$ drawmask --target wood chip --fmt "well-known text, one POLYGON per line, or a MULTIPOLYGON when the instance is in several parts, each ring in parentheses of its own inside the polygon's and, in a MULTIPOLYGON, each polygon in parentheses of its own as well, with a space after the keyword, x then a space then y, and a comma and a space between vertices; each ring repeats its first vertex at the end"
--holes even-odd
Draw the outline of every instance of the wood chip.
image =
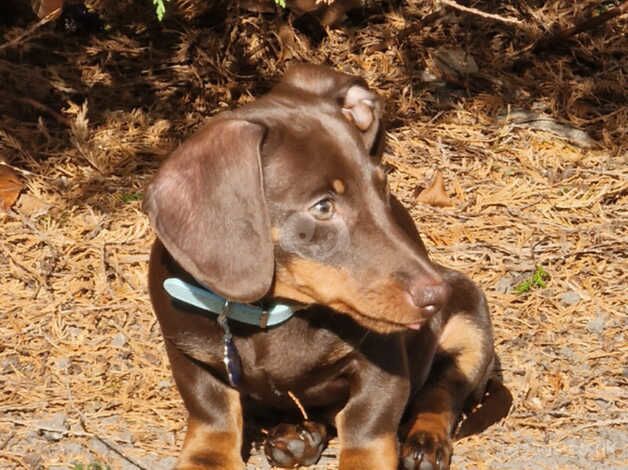
POLYGON ((421 192, 416 199, 417 202, 437 207, 445 207, 452 206, 453 204, 446 191, 443 176, 439 170, 435 174, 433 179, 428 188, 427 188, 421 192))

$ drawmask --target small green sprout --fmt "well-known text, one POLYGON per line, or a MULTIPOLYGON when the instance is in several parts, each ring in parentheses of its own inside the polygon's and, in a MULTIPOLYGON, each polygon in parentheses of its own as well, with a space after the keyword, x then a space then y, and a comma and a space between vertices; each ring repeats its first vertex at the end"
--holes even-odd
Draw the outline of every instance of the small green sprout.
POLYGON ((519 284, 514 288, 514 292, 518 294, 522 294, 528 292, 534 288, 546 288, 546 282, 550 277, 548 273, 540 266, 536 266, 535 270, 531 277, 525 280, 519 284))
POLYGON ((82 463, 73 463, 71 469, 72 470, 111 470, 111 467, 109 465, 100 463, 99 462, 95 462, 86 465, 82 463))
POLYGON ((135 192, 131 193, 123 193, 120 197, 123 203, 128 203, 141 200, 142 200, 143 196, 144 195, 140 192, 135 192))
POLYGON ((274 0, 275 3, 282 8, 286 8, 286 1, 284 0, 274 0))
POLYGON ((166 2, 171 0, 152 0, 154 5, 156 9, 156 14, 159 21, 162 21, 165 15, 166 10, 165 3, 166 2))
POLYGON ((593 9, 592 16, 595 17, 606 13, 612 9, 620 6, 620 2, 617 0, 607 0, 601 2, 598 6, 593 9))

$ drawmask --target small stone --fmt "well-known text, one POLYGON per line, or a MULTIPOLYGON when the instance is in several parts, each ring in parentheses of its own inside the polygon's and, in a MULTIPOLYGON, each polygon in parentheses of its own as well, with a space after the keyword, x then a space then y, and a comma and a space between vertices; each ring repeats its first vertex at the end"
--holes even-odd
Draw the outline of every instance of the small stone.
POLYGON ((134 436, 128 428, 128 424, 125 420, 120 418, 117 416, 111 416, 100 421, 101 426, 105 426, 109 429, 108 432, 117 442, 128 444, 132 444, 134 441, 134 436))
POLYGON ((99 426, 103 426, 114 427, 119 426, 121 425, 121 421, 120 417, 119 417, 115 415, 103 418, 99 421, 99 426))
POLYGON ((3 373, 8 373, 15 369, 19 369, 20 364, 18 355, 9 355, 0 362, 0 371, 3 373))
POLYGON ((562 295, 560 299, 563 304, 568 305, 573 305, 577 303, 581 300, 581 297, 577 292, 573 291, 568 291, 562 295))
POLYGON ((495 291, 499 293, 505 294, 505 293, 509 292, 513 284, 513 280, 512 280, 511 276, 507 275, 499 279, 495 285, 495 291))
POLYGON ((604 331, 605 325, 606 322, 604 318, 598 315, 596 318, 589 321, 586 327, 588 331, 593 333, 600 334, 604 331))
POLYGON ((127 342, 127 339, 125 335, 121 333, 117 333, 113 338, 110 344, 114 347, 121 348, 125 346, 127 342))
POLYGON ((569 360, 573 360, 575 356, 573 350, 567 346, 562 346, 559 351, 560 355, 564 357, 569 360))
POLYGON ((166 389, 172 387, 172 383, 170 380, 164 379, 159 382, 158 385, 157 385, 160 390, 166 389))
POLYGON ((85 413, 89 414, 93 414, 101 410, 105 405, 103 402, 97 399, 94 399, 85 404, 84 409, 85 407, 85 413))
POLYGON ((429 69, 424 69, 421 73, 420 77, 423 82, 434 82, 438 80, 438 77, 432 73, 429 69))
POLYGON ((80 328, 76 327, 67 327, 66 331, 69 337, 74 340, 79 338, 81 334, 82 330, 80 328))
POLYGON ((595 400, 596 404, 601 408, 603 409, 607 409, 611 407, 612 406, 612 402, 610 402, 604 399, 600 398, 596 399, 595 400))
POLYGON ((61 357, 57 359, 55 364, 58 369, 65 370, 70 369, 68 368, 72 365, 71 360, 67 357, 61 357))
POLYGON ((161 363, 160 357, 150 352, 145 352, 143 356, 146 361, 153 365, 160 365, 161 363))
MULTIPOLYGON (((65 455, 71 457, 75 457, 80 456, 86 452, 82 445, 74 442, 62 442, 57 445, 65 455)), ((62 468, 67 468, 66 466, 62 468)))
POLYGON ((164 469, 165 470, 174 468, 176 464, 178 459, 175 457, 171 456, 167 456, 167 457, 160 459, 160 467, 164 469))
POLYGON ((540 411, 543 409, 543 404, 541 400, 537 397, 533 397, 528 400, 528 404, 531 408, 535 410, 540 411))
POLYGON ((123 430, 113 434, 115 434, 116 441, 128 444, 132 444, 133 442, 133 436, 131 432, 127 430, 123 430))
POLYGON ((66 423, 67 419, 67 414, 60 412, 37 422, 37 426, 42 429, 38 432, 49 441, 58 441, 62 439, 68 430, 68 427, 66 423))
POLYGON ((36 453, 29 453, 23 457, 24 462, 26 463, 28 467, 26 468, 31 468, 35 469, 42 468, 42 460, 43 460, 41 455, 36 453))

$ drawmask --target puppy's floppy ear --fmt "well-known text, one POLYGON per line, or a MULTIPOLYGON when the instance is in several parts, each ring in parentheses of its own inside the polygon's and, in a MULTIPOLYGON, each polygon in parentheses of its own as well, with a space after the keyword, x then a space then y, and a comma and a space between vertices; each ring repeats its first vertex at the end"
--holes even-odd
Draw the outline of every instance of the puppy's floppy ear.
POLYGON ((339 72, 324 66, 308 64, 298 64, 290 67, 283 79, 282 83, 316 95, 332 99, 337 103, 344 117, 356 126, 361 133, 366 148, 372 156, 380 157, 383 150, 384 132, 382 122, 383 106, 382 99, 370 89, 362 78, 339 72))
POLYGON ((260 125, 243 120, 218 119, 181 144, 163 165, 147 190, 144 200, 144 208, 158 237, 177 262, 198 281, 228 299, 243 302, 255 301, 264 296, 270 288, 274 271, 274 261, 270 222, 264 195, 260 156, 260 149, 266 129, 260 125))

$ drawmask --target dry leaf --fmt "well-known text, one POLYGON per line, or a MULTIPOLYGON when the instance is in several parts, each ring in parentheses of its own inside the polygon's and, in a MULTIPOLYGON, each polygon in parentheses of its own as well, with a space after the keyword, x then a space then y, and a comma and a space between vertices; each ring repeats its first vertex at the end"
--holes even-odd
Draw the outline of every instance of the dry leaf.
POLYGON ((440 172, 437 171, 429 187, 422 191, 418 196, 416 200, 421 203, 437 207, 441 207, 452 206, 453 204, 446 192, 443 178, 440 172))
POLYGON ((32 0, 31 3, 34 11, 39 18, 43 18, 56 10, 59 10, 57 14, 58 16, 61 12, 62 7, 63 9, 64 0, 32 0))
POLYGON ((21 190, 22 190, 23 186, 16 173, 10 168, 4 165, 0 165, 0 211, 8 211, 13 205, 17 199, 21 190))

